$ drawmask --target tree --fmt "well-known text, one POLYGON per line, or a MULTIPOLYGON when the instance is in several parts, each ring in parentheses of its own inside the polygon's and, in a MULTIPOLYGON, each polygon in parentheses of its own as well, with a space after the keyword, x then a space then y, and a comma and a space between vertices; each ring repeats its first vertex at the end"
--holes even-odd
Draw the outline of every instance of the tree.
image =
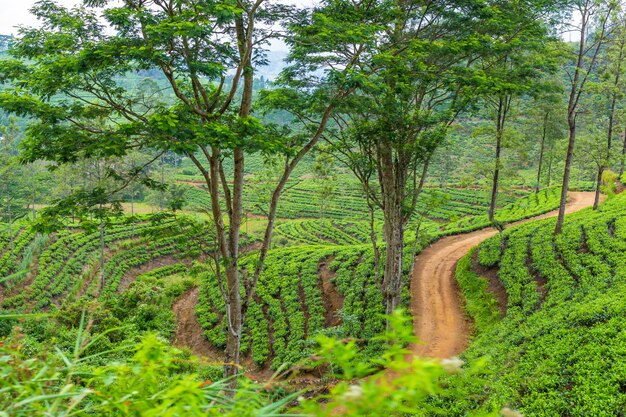
MULTIPOLYGON (((281 98, 290 102, 311 98, 319 117, 309 118, 303 130, 297 122, 292 132, 285 126, 265 125, 252 115, 254 68, 263 63, 263 45, 276 34, 276 23, 292 13, 292 8, 264 0, 210 1, 129 0, 117 7, 107 0, 88 1, 88 6, 69 10, 45 0, 31 10, 42 22, 42 29, 23 29, 11 52, 14 58, 0 62, 0 79, 21 86, 0 92, 0 108, 33 118, 25 140, 24 160, 42 159, 64 164, 87 157, 99 158, 122 157, 132 150, 153 151, 152 164, 165 152, 174 152, 189 157, 204 178, 211 199, 212 231, 216 237, 219 263, 215 267, 226 306, 227 336, 225 376, 235 375, 238 371, 243 322, 270 247, 278 202, 291 173, 302 159, 317 143, 337 102, 349 92, 345 79, 364 48, 349 56, 343 55, 337 59, 338 69, 301 95, 296 91, 281 98), (242 280, 239 269, 240 237, 243 209, 244 171, 246 155, 257 152, 281 155, 281 172, 271 194, 267 225, 255 270, 242 280), (125 75, 147 70, 158 71, 160 86, 165 92, 161 100, 145 88, 133 88, 123 83, 125 75), (98 17, 99 11, 110 27, 105 29, 98 17), (233 170, 228 173, 223 162, 232 161, 233 170)), ((340 24, 321 34, 329 38, 320 45, 335 51, 372 41, 370 33, 356 34, 340 24)), ((313 54, 310 28, 300 27, 291 44, 305 45, 294 51, 293 59, 313 54)), ((115 174, 122 184, 132 184, 144 171, 139 168, 115 174)), ((299 13, 293 19, 310 19, 311 13, 299 13)), ((286 75, 283 91, 290 89, 289 80, 293 72, 286 75)), ((296 75, 306 77, 311 71, 303 70, 296 75)))
POLYGON ((546 39, 545 28, 542 23, 546 8, 542 7, 533 8, 521 2, 512 1, 500 6, 507 15, 492 22, 497 27, 493 34, 494 48, 498 50, 498 54, 488 55, 481 60, 481 68, 486 79, 481 89, 485 102, 492 110, 495 127, 495 164, 493 172, 489 210, 489 222, 494 222, 501 171, 501 155, 503 139, 515 100, 524 95, 534 95, 544 88, 540 81, 545 72, 556 68, 550 58, 550 43, 546 39))
MULTIPOLYGON (((393 2, 388 12, 389 21, 381 42, 372 57, 370 66, 378 69, 363 85, 358 95, 343 112, 334 118, 340 132, 335 134, 335 149, 348 167, 354 171, 368 193, 368 198, 382 211, 384 219, 385 261, 382 288, 388 314, 400 305, 405 228, 415 211, 434 151, 442 144, 458 114, 465 109, 480 88, 486 89, 493 84, 478 64, 479 60, 498 62, 503 59, 501 44, 507 33, 510 38, 514 23, 504 29, 502 23, 507 19, 514 20, 511 13, 529 15, 539 6, 512 8, 506 3, 463 2, 432 2, 425 8, 419 7, 419 2, 393 2)), ((541 32, 538 20, 533 22, 537 34, 541 32)))
POLYGON ((529 143, 539 137, 539 152, 537 166, 537 173, 535 187, 535 192, 538 193, 544 181, 550 187, 552 170, 553 152, 556 141, 564 136, 564 131, 562 125, 564 118, 561 109, 562 100, 561 87, 559 82, 553 79, 545 80, 545 86, 552 86, 532 99, 528 104, 526 111, 530 117, 528 123, 527 130, 527 134, 531 136, 528 140, 529 143), (547 159, 547 175, 545 175, 543 168, 547 159), (547 176, 547 182, 543 179, 547 176))
POLYGON ((560 234, 563 227, 571 170, 574 153, 576 137, 576 121, 581 97, 586 90, 587 83, 596 69, 596 64, 601 50, 607 39, 607 34, 609 27, 609 18, 616 6, 614 2, 603 0, 578 0, 571 2, 570 8, 579 14, 580 24, 572 29, 579 37, 575 52, 569 50, 570 44, 567 51, 573 60, 565 69, 569 82, 569 95, 567 107, 567 120, 569 132, 568 144, 563 177, 559 211, 555 228, 555 235, 560 234))
POLYGON ((606 132, 606 150, 604 158, 598 165, 598 169, 595 193, 594 206, 594 211, 599 206, 603 174, 606 168, 611 161, 611 153, 613 145, 613 138, 617 120, 618 103, 622 100, 624 95, 623 91, 625 87, 623 77, 626 66, 623 62, 626 57, 626 15, 622 10, 618 10, 611 14, 611 24, 612 29, 610 33, 607 37, 607 48, 600 58, 602 70, 600 73, 600 80, 597 87, 602 98, 606 98, 608 102, 606 113, 608 113, 608 120, 606 132))

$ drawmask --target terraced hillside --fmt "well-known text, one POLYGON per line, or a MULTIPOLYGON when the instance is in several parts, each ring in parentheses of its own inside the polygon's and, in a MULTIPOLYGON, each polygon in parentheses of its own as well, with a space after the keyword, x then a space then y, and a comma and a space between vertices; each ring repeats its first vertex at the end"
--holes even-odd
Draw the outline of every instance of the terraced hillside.
MULTIPOLYGON (((351 222, 327 221, 323 230, 317 220, 294 220, 279 224, 276 230, 277 240, 286 239, 292 247, 273 250, 267 260, 267 267, 258 285, 256 303, 248 314, 244 328, 244 355, 260 369, 268 367, 275 369, 282 364, 292 364, 310 355, 311 344, 305 341, 317 332, 329 332, 341 337, 353 337, 365 340, 366 352, 373 356, 381 353, 384 346, 371 340, 384 328, 384 308, 376 271, 367 222, 351 222)), ((225 344, 225 308, 217 280, 212 273, 206 272, 202 277, 198 317, 210 343, 215 348, 221 349, 225 344)), ((541 214, 554 209, 557 204, 558 189, 549 189, 520 200, 502 209, 500 215, 501 222, 515 221, 541 214)), ((445 224, 427 221, 428 233, 416 244, 417 253, 440 237, 489 226, 481 217, 473 221, 445 224)), ((408 241, 404 265, 405 279, 403 290, 403 304, 408 307, 410 298, 409 273, 412 263, 411 252, 413 245, 408 241)), ((256 258, 252 257, 248 262, 251 266, 256 258)))
MULTIPOLYGON (((155 214, 113 219, 105 228, 104 275, 101 268, 100 235, 98 229, 85 231, 70 223, 65 229, 48 236, 37 235, 26 222, 15 227, 12 252, 9 238, 4 235, 0 241, 0 263, 4 275, 12 276, 2 284, 1 307, 15 312, 67 311, 94 301, 100 302, 111 317, 136 329, 155 329, 182 347, 187 347, 218 362, 225 344, 225 307, 219 284, 207 259, 212 252, 211 238, 200 220, 189 215, 167 216, 155 214), (120 305, 133 314, 116 314, 122 311, 120 305)), ((366 354, 373 356, 381 353, 385 345, 373 339, 384 329, 384 309, 372 247, 369 221, 356 219, 351 212, 352 220, 330 217, 322 222, 314 219, 282 219, 277 223, 274 239, 275 247, 270 252, 244 326, 243 353, 251 368, 262 371, 297 362, 311 354, 311 336, 321 333, 365 339, 366 354)), ((439 219, 424 219, 416 251, 442 236, 484 227, 489 224, 483 215, 468 216, 467 213, 484 213, 483 194, 475 190, 449 190, 448 202, 430 215, 439 219), (443 218, 460 220, 445 222, 443 218)), ((500 210, 499 219, 504 222, 533 216, 552 209, 556 206, 557 189, 550 189, 517 200, 500 210)), ((403 298, 405 306, 409 301, 409 278, 413 233, 407 233, 403 298)), ((255 228, 242 244, 242 249, 250 252, 242 265, 251 269, 256 261, 255 228)), ((382 248, 381 221, 376 219, 374 231, 378 245, 382 248)), ((201 188, 189 186, 201 202, 205 194, 201 188)))
MULTIPOLYGON (((502 239, 498 236, 487 241, 460 263, 457 275, 468 301, 469 312, 475 317, 477 334, 465 356, 470 361, 488 357, 485 380, 478 384, 463 387, 465 400, 450 405, 452 415, 465 415, 470 409, 488 409, 496 404, 506 404, 528 416, 620 416, 626 404, 624 356, 626 352, 626 340, 624 334, 626 311, 622 301, 626 295, 626 195, 620 195, 602 205, 598 211, 586 210, 569 216, 563 233, 555 238, 552 233, 555 223, 553 219, 530 223, 505 232, 502 239)), ((464 384, 459 380, 453 379, 452 383, 464 384)))
MULTIPOLYGON (((2 251, 3 275, 12 274, 12 278, 4 283, 2 302, 2 307, 20 311, 35 311, 76 301, 81 298, 91 298, 113 294, 119 291, 145 267, 149 268, 165 258, 170 263, 197 258, 208 249, 211 243, 203 239, 204 230, 188 226, 183 218, 148 216, 137 217, 133 223, 127 218, 116 219, 104 230, 105 268, 103 275, 100 267, 101 257, 99 231, 85 231, 73 226, 47 237, 44 245, 28 225, 19 225, 14 245, 14 262, 11 261, 11 252, 8 248, 2 251)), ((3 249, 9 245, 4 238, 3 249)))
MULTIPOLYGON (((483 215, 488 209, 488 198, 485 190, 448 188, 444 190, 436 188, 429 188, 424 190, 424 196, 419 200, 417 208, 417 212, 426 212, 429 218, 440 222, 445 221, 454 221, 464 217, 483 215), (424 202, 429 200, 429 196, 438 196, 445 201, 430 209, 424 202)), ((287 219, 310 218, 319 218, 321 201, 318 182, 313 179, 293 180, 286 186, 286 190, 280 201, 278 211, 280 217, 287 219)), ((370 213, 361 186, 353 180, 341 180, 337 185, 329 199, 325 198, 324 216, 330 219, 347 221, 362 220, 368 220, 370 213)), ((202 196, 203 183, 184 181, 188 188, 186 196, 189 209, 205 210, 210 208, 210 198, 207 192, 202 196)), ((266 201, 259 200, 257 196, 264 194, 255 192, 255 188, 262 185, 251 183, 247 186, 251 199, 245 202, 245 207, 247 212, 258 215, 264 215, 267 205, 266 201)), ((498 198, 498 205, 502 207, 514 202, 519 198, 530 194, 524 190, 517 190, 512 194, 501 193, 498 198)), ((382 219, 381 213, 376 212, 377 219, 382 219)))

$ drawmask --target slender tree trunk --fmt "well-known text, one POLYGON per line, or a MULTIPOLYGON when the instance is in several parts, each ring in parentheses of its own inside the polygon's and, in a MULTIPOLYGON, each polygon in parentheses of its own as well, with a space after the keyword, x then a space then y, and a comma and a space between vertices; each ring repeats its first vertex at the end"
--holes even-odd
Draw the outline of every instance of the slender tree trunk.
POLYGON ((571 167, 573 159, 576 135, 576 115, 571 111, 568 119, 569 133, 568 148, 566 156, 560 201, 559 212, 557 219, 555 230, 555 234, 561 234, 563 226, 569 185, 571 172, 571 167))
POLYGON ((621 159, 620 168, 620 182, 621 180, 622 175, 623 177, 625 167, 626 157, 626 129, 625 127, 624 133, 624 137, 623 142, 621 159))
POLYGON ((605 169, 602 163, 600 163, 598 167, 596 182, 595 192, 593 210, 597 210, 600 201, 601 191, 602 180, 604 169, 605 169))
POLYGON ((132 191, 131 194, 131 239, 134 239, 135 235, 135 227, 134 208, 134 199, 135 199, 134 195, 134 191, 132 191))
POLYGON ((11 208, 11 202, 9 197, 8 204, 8 209, 9 225, 10 241, 11 257, 12 269, 16 268, 15 267, 15 246, 13 228, 13 220, 11 208))
POLYGON ((324 211, 323 207, 324 203, 322 201, 322 203, 320 206, 320 239, 322 239, 323 241, 324 235, 324 211))
POLYGON ((509 99, 505 97, 501 97, 499 100, 496 125, 496 144, 495 165, 493 178, 489 211, 489 221, 493 223, 495 218, 495 212, 496 208, 498 191, 501 161, 501 156, 502 140, 507 112, 508 102, 509 99))
POLYGON ((552 178, 552 167, 554 156, 553 154, 554 150, 554 143, 552 143, 550 147, 549 153, 548 166, 548 171, 547 175, 548 177, 547 186, 551 188, 552 178))
POLYGON ((375 207, 372 201, 366 188, 366 196, 369 214, 370 240, 372 244, 374 259, 375 281, 378 284, 380 277, 380 250, 378 244, 378 238, 375 227, 375 207))
POLYGON ((416 227, 414 236, 415 240, 412 247, 411 254, 412 264, 411 264, 409 276, 412 276, 415 264, 415 259, 417 255, 417 248, 419 239, 420 231, 423 219, 423 218, 420 214, 420 219, 416 227))
MULTIPOLYGON (((161 182, 162 186, 165 182, 164 173, 164 158, 165 157, 161 156, 160 161, 160 170, 161 182)), ((162 191, 161 189, 159 203, 159 207, 160 211, 164 211, 165 201, 165 197, 163 189, 162 191)))
POLYGON ((242 300, 240 288, 239 255, 240 232, 243 213, 244 160, 243 148, 236 148, 233 154, 234 160, 234 174, 232 204, 232 213, 230 217, 228 251, 230 255, 226 260, 227 308, 228 330, 226 348, 226 365, 224 369, 225 377, 237 376, 239 369, 243 319, 242 300))
POLYGON ((543 164, 545 145, 547 128, 548 116, 547 112, 544 117, 544 120, 542 138, 540 148, 540 155, 538 164, 537 177, 535 189, 535 193, 539 193, 541 181, 542 165, 543 164))
POLYGON ((105 232, 103 219, 102 212, 100 215, 99 229, 100 235, 100 257, 101 279, 101 291, 103 291, 105 287, 105 275, 106 277, 105 270, 105 232))
POLYGON ((36 179, 34 175, 33 176, 33 181, 32 186, 33 184, 32 191, 32 207, 33 205, 32 212, 32 217, 33 221, 35 221, 37 217, 36 202, 36 179))
POLYGON ((616 72, 613 85, 614 89, 611 102, 609 116, 609 121, 607 135, 607 148, 606 161, 601 161, 598 171, 598 175, 595 196, 593 209, 595 210, 599 207, 601 189, 602 179, 605 168, 610 162, 612 146, 612 140, 617 102, 618 96, 615 91, 619 86, 621 74, 621 65, 623 54, 623 46, 619 54, 616 72))

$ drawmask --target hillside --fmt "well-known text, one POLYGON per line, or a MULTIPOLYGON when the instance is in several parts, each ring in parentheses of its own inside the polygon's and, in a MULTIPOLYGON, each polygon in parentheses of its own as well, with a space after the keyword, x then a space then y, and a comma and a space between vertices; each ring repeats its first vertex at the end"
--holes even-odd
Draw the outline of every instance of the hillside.
POLYGON ((626 416, 625 266, 626 238, 626 3, 613 1, 391 0, 150 0, 43 0, 3 4, 4 21, 19 29, 16 36, 0 36, 0 417, 290 417, 596 417, 626 416))
POLYGON ((545 220, 516 227, 505 232, 502 239, 497 236, 484 243, 460 263, 457 273, 470 313, 477 323, 476 334, 464 356, 469 362, 488 357, 482 381, 468 387, 464 381, 452 379, 449 383, 458 385, 471 400, 455 401, 449 415, 465 415, 472 408, 488 409, 499 403, 520 410, 526 416, 560 415, 579 416, 619 416, 626 400, 623 388, 624 322, 624 270, 626 195, 621 195, 601 205, 598 211, 585 210, 571 215, 563 234, 555 238, 551 236, 554 220, 545 220), (471 274, 485 275, 486 284, 476 285, 471 274), (496 298, 487 288, 501 287, 496 298), (478 388, 483 384, 490 387, 486 392, 478 388))

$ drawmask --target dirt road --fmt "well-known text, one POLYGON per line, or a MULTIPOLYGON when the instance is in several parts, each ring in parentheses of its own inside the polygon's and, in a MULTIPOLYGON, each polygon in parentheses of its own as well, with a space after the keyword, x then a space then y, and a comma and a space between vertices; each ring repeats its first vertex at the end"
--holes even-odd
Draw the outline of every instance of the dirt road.
MULTIPOLYGON (((411 346, 412 353, 421 356, 439 358, 448 358, 459 354, 466 348, 469 341, 471 329, 463 310, 459 291, 454 275, 457 263, 470 250, 486 239, 496 234, 497 230, 489 228, 465 234, 443 238, 426 249, 416 257, 411 285, 412 291, 411 309, 414 319, 415 335, 423 343, 411 346)), ((594 194, 590 192, 570 192, 566 212, 571 213, 593 205, 594 194)), ((558 210, 534 218, 515 223, 515 225, 529 221, 557 216, 558 210)))

